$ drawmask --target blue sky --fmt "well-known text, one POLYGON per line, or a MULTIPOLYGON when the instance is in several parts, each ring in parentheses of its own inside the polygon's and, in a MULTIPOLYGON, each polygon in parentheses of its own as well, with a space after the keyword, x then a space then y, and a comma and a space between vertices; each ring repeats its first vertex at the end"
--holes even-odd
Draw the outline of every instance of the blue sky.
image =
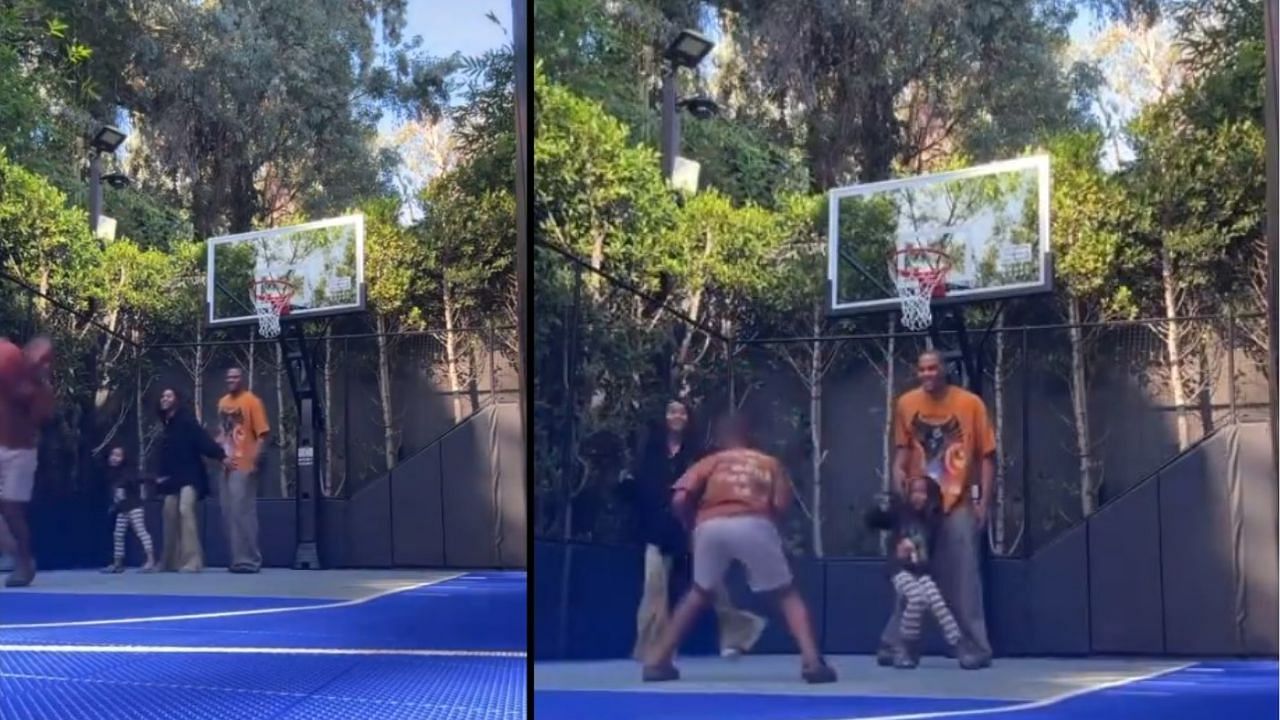
POLYGON ((512 9, 511 0, 468 0, 462 3, 455 0, 409 0, 404 35, 406 39, 417 35, 423 38, 422 50, 434 56, 443 57, 458 51, 465 55, 478 55, 510 41, 512 9), (501 29, 486 17, 490 11, 503 23, 501 29))

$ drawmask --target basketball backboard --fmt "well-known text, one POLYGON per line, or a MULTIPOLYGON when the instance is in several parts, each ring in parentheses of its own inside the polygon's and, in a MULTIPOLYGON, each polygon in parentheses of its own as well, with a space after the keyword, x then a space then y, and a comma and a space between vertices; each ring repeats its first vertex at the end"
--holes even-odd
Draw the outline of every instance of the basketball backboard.
POLYGON ((840 316, 899 309, 897 282, 900 276, 947 269, 933 302, 934 306, 1031 295, 1052 290, 1052 266, 1049 241, 1049 157, 1035 156, 954 171, 835 189, 829 192, 829 314, 840 316))
POLYGON ((352 215, 281 228, 210 238, 207 244, 207 299, 209 324, 213 327, 258 323, 257 305, 267 297, 288 296, 285 318, 304 319, 361 311, 365 307, 363 215, 352 215))

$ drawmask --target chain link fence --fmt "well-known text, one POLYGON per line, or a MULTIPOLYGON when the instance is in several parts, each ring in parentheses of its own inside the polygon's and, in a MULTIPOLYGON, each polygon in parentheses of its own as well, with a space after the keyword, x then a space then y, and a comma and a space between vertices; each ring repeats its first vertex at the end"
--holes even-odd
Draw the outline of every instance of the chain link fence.
MULTIPOLYGON (((159 432, 158 399, 164 388, 173 388, 212 434, 217 432, 216 402, 225 392, 224 375, 230 366, 243 368, 249 388, 263 399, 272 428, 260 492, 262 497, 291 497, 296 483, 292 461, 296 411, 279 341, 257 338, 255 328, 237 328, 215 331, 193 327, 193 342, 144 344, 138 340, 143 324, 96 320, 91 308, 78 308, 9 277, 0 283, 0 321, 5 335, 20 343, 37 335, 50 335, 58 351, 54 378, 58 401, 56 417, 41 439, 37 499, 53 503, 100 494, 98 468, 109 448, 119 445, 145 470, 159 432)), ((306 329, 327 424, 327 473, 322 490, 328 497, 345 497, 443 435, 458 422, 494 402, 517 402, 519 382, 514 359, 518 356, 515 328, 462 328, 429 332, 359 333, 364 320, 358 317, 306 329)))
MULTIPOLYGON (((534 393, 536 537, 616 545, 633 542, 632 517, 618 495, 618 475, 634 461, 640 437, 662 419, 664 406, 673 396, 688 399, 703 438, 710 419, 731 405, 751 416, 763 448, 785 460, 796 486, 796 510, 788 515, 784 532, 791 551, 802 556, 863 557, 881 555, 883 537, 865 528, 861 517, 875 494, 886 488, 892 452, 889 430, 894 398, 915 385, 915 361, 924 349, 958 347, 956 332, 901 333, 893 316, 859 319, 860 332, 843 335, 834 323, 818 337, 729 339, 681 311, 556 249, 535 245, 535 372, 534 393)), ((997 469, 987 541, 995 555, 1021 557, 1044 545, 1226 423, 1267 418, 1265 319, 1261 314, 1089 323, 1004 326, 996 316, 969 331, 971 385, 981 392, 998 436, 997 469)))

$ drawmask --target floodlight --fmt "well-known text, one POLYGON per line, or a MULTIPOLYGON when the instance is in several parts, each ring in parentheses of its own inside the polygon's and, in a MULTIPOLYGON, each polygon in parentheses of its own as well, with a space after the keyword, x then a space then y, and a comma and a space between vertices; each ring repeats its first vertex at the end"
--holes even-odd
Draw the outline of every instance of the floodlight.
POLYGON ((698 33, 690 30, 682 30, 669 45, 664 53, 664 57, 674 65, 690 68, 696 68, 714 47, 714 43, 698 33))
POLYGON ((94 135, 91 141, 91 146, 99 152, 112 153, 121 145, 127 136, 120 130, 112 126, 104 126, 94 135))

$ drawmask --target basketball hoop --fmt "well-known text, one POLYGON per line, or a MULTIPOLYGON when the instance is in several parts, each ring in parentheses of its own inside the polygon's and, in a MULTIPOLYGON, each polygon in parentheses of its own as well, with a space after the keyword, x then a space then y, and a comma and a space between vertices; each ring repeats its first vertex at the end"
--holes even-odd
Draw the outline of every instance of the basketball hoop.
POLYGON ((264 278, 254 282, 253 290, 254 304, 259 323, 259 334, 265 338, 273 338, 278 336, 281 330, 280 321, 282 315, 288 312, 291 299, 295 291, 294 286, 286 280, 275 278, 264 278))
POLYGON ((952 266, 951 258, 942 251, 925 247, 908 247, 894 250, 889 257, 890 271, 895 279, 895 284, 901 303, 901 324, 910 330, 921 331, 929 327, 932 321, 931 303, 934 298, 946 296, 945 280, 952 266))

